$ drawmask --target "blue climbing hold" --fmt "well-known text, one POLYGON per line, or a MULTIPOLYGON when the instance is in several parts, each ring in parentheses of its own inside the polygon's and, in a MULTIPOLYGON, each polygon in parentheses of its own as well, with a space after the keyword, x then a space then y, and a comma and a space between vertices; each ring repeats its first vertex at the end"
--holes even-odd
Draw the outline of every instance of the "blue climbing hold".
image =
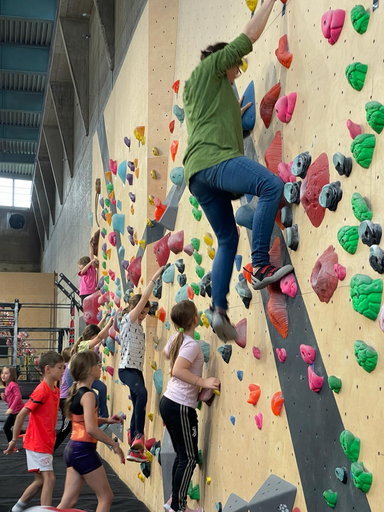
POLYGON ((176 116, 180 123, 183 123, 185 115, 184 113, 184 109, 175 104, 173 107, 173 112, 175 116, 176 116))
POLYGON ((175 302, 178 303, 182 301, 183 300, 188 300, 188 284, 186 284, 180 288, 176 294, 175 298, 175 302))
POLYGON ((237 376, 240 382, 241 381, 243 380, 243 372, 242 370, 238 370, 237 372, 237 376))
POLYGON ((175 272, 175 266, 176 265, 172 264, 164 271, 162 275, 162 279, 164 283, 172 283, 174 282, 175 272))
POLYGON ((238 272, 241 270, 242 262, 242 255, 236 255, 235 258, 235 262, 236 268, 238 272))
POLYGON ((112 217, 112 227, 114 231, 119 231, 123 236, 124 234, 124 228, 125 218, 125 214, 114 214, 112 217))
POLYGON ((126 178, 127 168, 127 164, 126 159, 119 164, 119 165, 117 169, 117 173, 121 180, 123 184, 125 184, 126 178))
POLYGON ((210 355, 210 345, 206 342, 202 340, 198 340, 198 342, 200 346, 203 353, 205 363, 208 363, 210 355))
POLYGON ((231 420, 232 425, 235 425, 235 416, 231 415, 230 418, 230 422, 231 420))
POLYGON ((162 390, 163 386, 163 375, 161 369, 158 369, 154 372, 153 379, 155 387, 155 388, 158 394, 161 395, 162 390))
POLYGON ((119 287, 121 283, 121 281, 119 277, 116 277, 115 280, 115 285, 119 287))
POLYGON ((165 321, 164 324, 165 328, 168 330, 170 330, 170 323, 169 321, 165 321))
POLYGON ((124 246, 120 246, 119 250, 118 248, 118 253, 122 260, 123 259, 124 259, 125 254, 125 250, 124 246))
POLYGON ((181 186, 184 180, 184 171, 183 167, 176 167, 172 169, 170 174, 170 178, 173 184, 177 186, 181 186))
POLYGON ((251 102, 252 104, 245 112, 242 118, 242 126, 243 130, 252 131, 255 125, 256 116, 255 99, 255 92, 253 79, 248 86, 244 93, 243 100, 241 104, 241 107, 245 106, 247 103, 251 102))
POLYGON ((243 281, 245 279, 243 274, 241 272, 238 276, 238 278, 239 282, 243 281))
POLYGON ((108 335, 106 342, 106 346, 107 348, 110 352, 113 355, 115 351, 115 343, 114 339, 109 336, 108 335))
POLYGON ((121 200, 117 200, 116 205, 117 207, 121 212, 122 208, 122 204, 121 200))

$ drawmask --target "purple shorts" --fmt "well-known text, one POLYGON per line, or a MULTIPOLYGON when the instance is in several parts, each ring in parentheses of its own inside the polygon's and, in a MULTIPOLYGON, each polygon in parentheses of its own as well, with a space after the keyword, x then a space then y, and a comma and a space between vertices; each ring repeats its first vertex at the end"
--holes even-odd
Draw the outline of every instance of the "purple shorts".
POLYGON ((96 450, 96 443, 70 440, 67 445, 64 452, 64 457, 67 467, 72 467, 81 475, 87 474, 99 468, 102 464, 101 459, 96 450))

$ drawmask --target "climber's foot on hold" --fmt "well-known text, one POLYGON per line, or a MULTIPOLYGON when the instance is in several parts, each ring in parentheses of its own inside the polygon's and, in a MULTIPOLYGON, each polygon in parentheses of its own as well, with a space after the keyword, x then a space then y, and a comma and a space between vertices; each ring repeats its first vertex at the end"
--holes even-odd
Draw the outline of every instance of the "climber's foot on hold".
POLYGON ((225 342, 232 340, 236 340, 238 335, 236 330, 234 326, 230 322, 225 310, 221 308, 215 307, 212 317, 212 328, 219 338, 225 342))
POLYGON ((276 267, 272 265, 266 265, 261 267, 257 267, 253 269, 253 273, 251 278, 252 282, 252 286, 254 290, 260 290, 274 283, 279 281, 286 275, 293 271, 293 265, 286 265, 282 267, 276 267))

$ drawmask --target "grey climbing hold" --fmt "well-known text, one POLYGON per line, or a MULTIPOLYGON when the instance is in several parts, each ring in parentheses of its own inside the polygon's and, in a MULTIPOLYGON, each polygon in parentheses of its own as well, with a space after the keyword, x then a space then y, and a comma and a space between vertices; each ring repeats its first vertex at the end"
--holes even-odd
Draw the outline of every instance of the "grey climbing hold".
POLYGON ((162 442, 161 447, 161 467, 163 487, 163 500, 165 504, 168 500, 172 490, 172 474, 173 466, 176 455, 174 451, 173 446, 168 430, 165 428, 162 442))
POLYGON ((367 220, 362 222, 358 228, 358 232, 359 236, 363 243, 369 246, 381 244, 380 243, 382 235, 382 229, 380 225, 367 220))
POLYGON ((206 342, 202 340, 198 340, 198 344, 199 344, 203 353, 205 363, 208 363, 210 355, 210 345, 206 342))
POLYGON ((301 153, 294 158, 291 169, 292 174, 297 177, 304 179, 311 164, 312 157, 311 156, 308 151, 301 153))
POLYGON ((298 249, 299 242, 299 238, 298 225, 294 224, 291 228, 287 228, 287 244, 289 248, 295 251, 298 249))
POLYGON ((223 512, 248 512, 248 504, 245 500, 233 493, 231 493, 223 509, 223 512))
POLYGON ((342 198, 343 193, 341 187, 340 181, 337 181, 324 185, 321 192, 319 196, 319 203, 322 207, 327 208, 331 211, 336 211, 338 204, 342 198))
POLYGON ((287 228, 292 227, 293 221, 293 216, 292 209, 288 206, 284 206, 281 210, 281 221, 285 228, 287 228))
POLYGON ((155 283, 152 294, 158 299, 161 299, 162 295, 162 279, 160 276, 155 283))
POLYGON ((383 275, 384 271, 384 251, 377 245, 373 244, 370 248, 369 262, 372 268, 377 272, 383 275))
POLYGON ((232 345, 226 344, 227 345, 222 345, 217 348, 219 349, 217 349, 224 361, 224 362, 228 364, 230 360, 232 353, 232 345))
POLYGON ((204 275, 199 284, 200 290, 200 295, 204 298, 206 293, 210 298, 212 289, 211 284, 211 272, 209 271, 204 275))
POLYGON ((351 173, 352 169, 353 162, 352 157, 345 157, 342 153, 338 152, 333 155, 333 163, 337 172, 338 172, 340 176, 345 175, 347 177, 349 177, 351 173))
POLYGON ((177 279, 178 284, 182 287, 187 283, 187 278, 186 274, 178 274, 177 279))
POLYGON ((175 265, 179 273, 181 274, 183 273, 185 269, 185 265, 183 259, 179 259, 175 261, 175 265))
POLYGON ((247 310, 248 308, 249 310, 250 303, 252 299, 252 293, 248 285, 247 279, 243 279, 243 280, 236 283, 235 288, 237 292, 241 298, 247 310))
POLYGON ((271 511, 273 510, 292 511, 297 491, 296 487, 290 483, 280 478, 273 474, 271 474, 257 492, 251 500, 248 505, 249 512, 271 511))
POLYGON ((297 182, 289 182, 284 185, 284 196, 286 200, 289 204, 295 203, 296 204, 300 204, 300 195, 301 181, 297 182))
POLYGON ((183 167, 176 167, 172 169, 170 174, 170 178, 173 184, 177 186, 181 186, 183 184, 184 178, 184 171, 183 167))
POLYGON ((340 481, 344 484, 346 484, 347 483, 348 475, 347 469, 345 467, 339 468, 341 467, 337 467, 335 470, 335 474, 339 481, 340 481))

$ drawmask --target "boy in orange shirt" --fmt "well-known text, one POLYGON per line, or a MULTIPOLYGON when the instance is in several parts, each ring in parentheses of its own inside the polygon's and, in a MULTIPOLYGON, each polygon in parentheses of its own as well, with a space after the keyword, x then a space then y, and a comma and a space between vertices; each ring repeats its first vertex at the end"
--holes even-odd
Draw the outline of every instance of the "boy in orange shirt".
POLYGON ((52 496, 55 480, 52 462, 55 439, 55 433, 60 397, 59 389, 55 386, 55 382, 61 380, 65 367, 63 358, 59 353, 52 351, 47 351, 40 356, 38 365, 44 379, 34 390, 25 406, 17 416, 13 431, 13 437, 4 453, 8 455, 14 452, 18 437, 25 419, 30 412, 29 422, 24 439, 24 447, 26 451, 28 472, 35 472, 35 480, 24 492, 20 499, 12 508, 12 512, 22 512, 33 497, 41 490, 41 506, 50 506, 52 502, 52 496))

